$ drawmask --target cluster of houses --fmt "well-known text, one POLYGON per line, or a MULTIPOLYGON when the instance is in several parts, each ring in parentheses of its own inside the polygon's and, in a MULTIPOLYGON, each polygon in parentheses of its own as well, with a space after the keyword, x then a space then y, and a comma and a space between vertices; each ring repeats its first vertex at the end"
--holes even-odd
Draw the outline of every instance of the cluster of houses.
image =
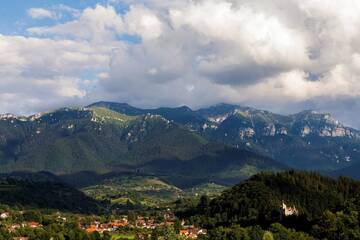
POLYGON ((97 221, 92 222, 89 226, 82 228, 84 229, 89 233, 95 232, 104 233, 102 232, 107 231, 111 232, 123 227, 133 228, 148 229, 155 229, 156 227, 163 226, 170 226, 174 225, 174 221, 172 220, 166 219, 162 222, 156 222, 155 219, 146 217, 138 216, 134 222, 130 223, 125 215, 122 219, 108 222, 109 223, 101 223, 97 221))
MULTIPOLYGON (((30 228, 34 229, 43 227, 44 226, 40 223, 36 221, 25 221, 21 223, 13 223, 11 224, 3 223, 7 230, 11 233, 11 232, 15 232, 20 229, 23 228, 30 228)), ((8 212, 2 212, 4 213, 0 213, 0 218, 1 220, 5 220, 10 217, 10 213, 8 212)), ((26 237, 14 237, 13 240, 27 240, 30 238, 26 237)), ((66 221, 66 218, 62 217, 59 212, 57 218, 62 221, 66 221)))
MULTIPOLYGON (((98 221, 94 221, 89 225, 85 225, 80 224, 80 227, 88 233, 92 233, 96 232, 100 233, 107 232, 112 232, 125 227, 131 228, 144 229, 154 229, 158 227, 170 226, 174 226, 176 218, 173 213, 166 213, 164 216, 164 220, 160 222, 155 220, 154 218, 138 216, 134 221, 129 222, 127 216, 123 216, 119 219, 107 222, 108 223, 102 223, 98 221)), ((181 224, 181 229, 179 235, 187 239, 195 239, 201 234, 207 234, 206 230, 198 228, 193 225, 185 225, 184 220, 181 224)), ((41 228, 42 226, 39 222, 33 221, 28 221, 21 223, 15 223, 7 225, 6 226, 9 232, 14 232, 22 228, 41 228)), ((4 220, 11 216, 8 212, 3 212, 5 213, 0 213, 0 219, 4 220)), ((59 221, 66 222, 67 218, 62 217, 59 212, 57 217, 59 221)), ((18 237, 13 240, 27 240, 27 237, 18 237)))
POLYGON ((119 220, 112 221, 108 223, 101 223, 97 221, 96 221, 92 223, 89 226, 85 227, 84 225, 83 229, 88 233, 90 233, 97 232, 102 233, 106 231, 110 232, 115 231, 120 228, 122 227, 126 227, 130 224, 129 223, 126 217, 123 218, 119 220))
POLYGON ((8 212, 4 212, 0 214, 0 218, 4 220, 5 219, 7 219, 10 215, 10 213, 8 212))
MULTIPOLYGON (((10 232, 16 231, 17 229, 24 228, 38 228, 43 226, 38 222, 34 221, 28 221, 20 224, 18 223, 8 225, 7 228, 10 232)), ((4 212, 0 214, 0 219, 4 220, 10 217, 10 213, 8 212, 4 212)))
MULTIPOLYGON (((8 231, 10 232, 14 232, 21 228, 39 228, 43 226, 38 222, 32 221, 27 221, 29 222, 24 222, 20 224, 11 224, 7 226, 8 231)), ((13 240, 27 240, 30 238, 26 237, 14 237, 13 240)), ((4 219, 3 217, 2 219, 4 219)))
MULTIPOLYGON (((175 223, 175 217, 171 215, 165 215, 163 221, 158 223, 155 219, 146 217, 138 216, 134 222, 130 223, 125 215, 122 219, 108 222, 109 223, 101 223, 97 221, 93 222, 88 226, 83 228, 87 233, 91 233, 96 232, 102 233, 106 231, 110 232, 115 231, 123 227, 145 229, 154 229, 158 227, 169 226, 173 226, 175 223)), ((195 239, 201 234, 207 234, 207 231, 205 229, 201 229, 192 225, 186 225, 183 220, 181 224, 181 229, 179 235, 184 237, 187 239, 195 239)))
POLYGON ((7 227, 8 231, 10 232, 14 232, 19 229, 22 228, 39 228, 43 226, 39 223, 34 221, 30 221, 28 222, 24 222, 20 224, 12 224, 8 226, 7 227))
MULTIPOLYGON (((38 228, 43 226, 39 223, 34 221, 27 221, 29 222, 24 222, 20 224, 14 224, 6 225, 7 228, 9 232, 13 232, 21 228, 26 228, 24 227, 31 228, 38 228)), ((4 213, 0 213, 0 218, 1 220, 5 220, 10 217, 10 213, 8 212, 2 212, 4 213)), ((14 237, 13 240, 27 240, 30 238, 26 237, 14 237)))
POLYGON ((195 239, 200 235, 206 235, 207 233, 208 232, 204 229, 201 229, 192 225, 186 226, 188 225, 183 225, 183 229, 181 229, 179 234, 184 237, 186 238, 195 239))

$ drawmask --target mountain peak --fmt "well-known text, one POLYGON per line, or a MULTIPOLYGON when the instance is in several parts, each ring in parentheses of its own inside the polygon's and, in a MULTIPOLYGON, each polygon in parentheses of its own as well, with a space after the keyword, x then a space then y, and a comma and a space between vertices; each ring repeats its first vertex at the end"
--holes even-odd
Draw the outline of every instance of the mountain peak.
POLYGON ((293 115, 303 116, 318 115, 322 115, 327 114, 329 113, 322 113, 315 110, 309 109, 305 110, 304 110, 294 114, 293 115))
MULTIPOLYGON (((0 129, 0 153, 10 159, 17 159, 19 147, 14 143, 19 144, 26 140, 26 144, 36 144, 38 141, 29 141, 35 138, 42 139, 72 136, 78 134, 89 134, 91 141, 81 138, 84 154, 92 159, 94 149, 101 147, 115 149, 114 153, 118 151, 119 145, 124 152, 127 148, 124 144, 134 144, 145 139, 153 133, 162 133, 161 138, 157 137, 151 140, 153 145, 158 141, 165 145, 171 141, 178 141, 184 136, 196 142, 193 138, 193 133, 197 134, 195 139, 200 138, 205 141, 215 141, 224 143, 240 149, 248 149, 280 161, 293 167, 331 170, 346 166, 351 162, 360 161, 360 132, 354 129, 346 127, 327 113, 321 113, 311 110, 307 110, 291 115, 285 115, 275 114, 271 112, 237 105, 222 103, 195 111, 186 106, 145 109, 137 108, 125 103, 100 101, 83 108, 62 108, 55 111, 27 117, 20 117, 10 114, 0 115, 0 129), (107 144, 93 146, 94 136, 103 137, 102 141, 107 144), (12 139, 18 132, 22 132, 24 136, 31 136, 23 139, 19 136, 18 142, 13 143, 12 139), (120 131, 110 141, 106 137, 111 135, 114 129, 120 131)), ((163 153, 163 146, 155 150, 145 150, 155 154, 173 155, 171 151, 163 153)), ((79 154, 74 139, 69 138, 68 148, 79 154)), ((94 162, 97 168, 106 169, 102 162, 94 162)), ((103 151, 110 155, 105 157, 112 159, 118 158, 110 152, 103 151)), ((45 156, 40 156, 44 161, 49 159, 45 156)), ((186 147, 192 148, 192 143, 186 147)), ((68 170, 64 164, 64 171, 68 170)), ((59 145, 59 150, 64 146, 59 145)))
POLYGON ((184 111, 190 111, 188 112, 193 111, 191 108, 185 105, 179 107, 176 109, 180 109, 184 111))
POLYGON ((317 111, 311 110, 305 110, 298 113, 289 116, 294 118, 297 120, 301 120, 310 121, 308 120, 315 121, 322 121, 328 124, 337 125, 342 125, 339 121, 334 118, 333 117, 330 113, 321 113, 317 111))
POLYGON ((119 112, 123 114, 130 115, 130 116, 139 115, 143 114, 143 110, 132 106, 127 103, 121 103, 106 101, 101 101, 88 105, 87 107, 91 108, 94 107, 100 107, 107 108, 113 111, 119 112))
POLYGON ((108 101, 99 101, 94 103, 93 103, 87 106, 87 107, 91 108, 89 107, 100 106, 106 106, 113 105, 127 107, 133 107, 127 103, 123 103, 108 101))
POLYGON ((206 108, 199 109, 197 112, 207 118, 213 116, 223 115, 232 113, 235 109, 240 108, 240 106, 236 105, 229 104, 225 103, 220 103, 213 106, 206 108))
POLYGON ((241 106, 233 104, 226 103, 222 102, 224 103, 219 103, 213 106, 217 107, 230 108, 236 108, 241 106))

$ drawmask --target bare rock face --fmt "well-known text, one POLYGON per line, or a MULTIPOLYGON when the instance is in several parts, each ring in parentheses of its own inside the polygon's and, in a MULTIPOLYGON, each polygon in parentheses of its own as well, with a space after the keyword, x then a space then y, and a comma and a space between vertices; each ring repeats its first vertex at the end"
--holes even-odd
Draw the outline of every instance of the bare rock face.
POLYGON ((276 132, 276 128, 274 124, 270 124, 268 125, 264 128, 264 132, 263 132, 265 136, 275 136, 276 132))
POLYGON ((255 134, 255 130, 251 128, 247 128, 243 129, 240 129, 239 131, 239 135, 241 139, 250 138, 254 136, 255 134))
MULTIPOLYGON (((146 140, 148 135, 155 131, 165 134, 174 128, 189 132, 190 137, 195 133, 204 138, 204 142, 209 141, 218 142, 241 149, 249 150, 276 160, 290 167, 312 170, 322 170, 331 171, 349 166, 360 161, 360 135, 360 131, 343 125, 329 114, 325 114, 312 111, 305 111, 290 115, 282 115, 253 108, 227 104, 222 104, 198 110, 192 110, 186 107, 150 109, 141 109, 132 107, 127 104, 100 102, 85 108, 79 109, 63 108, 54 112, 39 114, 27 117, 17 116, 10 114, 0 114, 0 156, 4 159, 13 158, 18 149, 27 150, 21 146, 26 146, 27 142, 35 142, 54 136, 66 137, 75 134, 80 134, 93 129, 94 134, 110 135, 107 125, 112 124, 122 129, 120 133, 112 138, 105 138, 104 142, 111 146, 118 140, 123 144, 133 145, 146 140), (21 141, 14 141, 18 139, 24 140, 25 144, 21 141)), ((156 138, 155 140, 162 141, 162 139, 156 138)), ((85 156, 92 156, 92 153, 85 156)), ((189 143, 189 148, 193 147, 189 143)), ((114 155, 110 157, 118 158, 114 155)))
POLYGON ((306 125, 306 127, 305 125, 301 131, 301 136, 304 137, 310 134, 311 132, 311 128, 310 127, 306 125))
POLYGON ((345 160, 345 156, 351 156, 352 162, 360 161, 360 153, 351 150, 355 147, 360 145, 360 131, 345 126, 337 120, 327 113, 321 113, 314 111, 304 111, 290 115, 280 115, 266 111, 258 110, 253 108, 222 104, 212 107, 195 111, 204 117, 208 121, 202 129, 202 133, 214 139, 222 141, 237 147, 243 147, 259 151, 263 154, 287 164, 292 167, 318 170, 321 169, 331 170, 346 167, 349 162, 345 160), (355 145, 349 148, 347 144, 355 145))
POLYGON ((281 135, 287 135, 288 133, 288 131, 285 127, 281 127, 279 130, 278 128, 276 134, 281 135))

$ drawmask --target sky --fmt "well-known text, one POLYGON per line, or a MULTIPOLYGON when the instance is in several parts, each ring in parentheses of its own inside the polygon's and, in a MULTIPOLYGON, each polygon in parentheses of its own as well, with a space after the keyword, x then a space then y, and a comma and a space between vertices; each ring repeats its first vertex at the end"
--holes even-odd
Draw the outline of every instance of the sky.
POLYGON ((308 109, 331 113, 347 125, 360 128, 360 10, 360 1, 356 0, 173 0, 48 0, 1 0, 0 8, 0 113, 30 114, 66 106, 80 106, 102 100, 124 102, 140 107, 179 106, 186 105, 195 109, 223 102, 250 106, 286 114, 308 109))

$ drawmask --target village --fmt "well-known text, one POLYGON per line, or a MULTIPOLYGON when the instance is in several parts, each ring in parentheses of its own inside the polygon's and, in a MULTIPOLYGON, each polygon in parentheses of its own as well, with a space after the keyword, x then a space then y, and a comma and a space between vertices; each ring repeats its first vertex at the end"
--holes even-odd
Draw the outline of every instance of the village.
MULTIPOLYGON (((106 223, 102 223, 98 221, 93 221, 90 225, 86 226, 81 226, 87 233, 91 233, 95 232, 102 233, 106 231, 108 232, 112 232, 122 229, 120 228, 139 229, 155 229, 159 227, 174 227, 175 223, 175 216, 166 214, 163 221, 159 222, 154 219, 155 218, 147 217, 137 216, 136 220, 131 224, 127 216, 122 216, 122 218, 118 220, 111 221, 106 223)), ((199 235, 207 235, 207 230, 199 228, 193 225, 186 225, 184 219, 181 223, 178 235, 184 237, 184 239, 197 239, 199 235)))
MULTIPOLYGON (((13 232, 17 230, 17 229, 24 228, 38 228, 43 226, 38 222, 34 221, 25 221, 21 223, 5 224, 4 225, 8 230, 9 232, 13 232)), ((8 212, 4 212, 0 214, 0 218, 1 220, 5 220, 10 217, 10 213, 8 212)), ((3 225, 2 223, 1 221, 1 225, 3 225)))
MULTIPOLYGON (((109 221, 105 221, 96 216, 92 216, 93 220, 87 221, 89 217, 79 216, 76 221, 78 228, 90 235, 96 233, 103 234, 106 232, 110 234, 115 234, 119 232, 131 232, 136 233, 137 239, 143 239, 145 233, 150 236, 151 230, 154 230, 158 228, 169 228, 174 229, 175 233, 182 239, 197 239, 201 235, 207 235, 207 230, 188 224, 183 220, 179 221, 172 212, 168 212, 163 215, 162 221, 153 217, 137 215, 134 219, 129 220, 128 215, 123 215, 109 221)), ((26 221, 14 223, 8 220, 12 217, 10 212, 0 213, 0 226, 5 228, 8 232, 13 233, 22 229, 40 229, 44 227, 42 223, 38 221, 26 221)), ((56 212, 53 216, 55 221, 64 224, 68 222, 68 218, 63 215, 59 212, 56 212)), ((24 236, 22 237, 14 237, 13 240, 29 240, 29 238, 24 236)), ((17 213, 23 214, 23 210, 17 213)))

